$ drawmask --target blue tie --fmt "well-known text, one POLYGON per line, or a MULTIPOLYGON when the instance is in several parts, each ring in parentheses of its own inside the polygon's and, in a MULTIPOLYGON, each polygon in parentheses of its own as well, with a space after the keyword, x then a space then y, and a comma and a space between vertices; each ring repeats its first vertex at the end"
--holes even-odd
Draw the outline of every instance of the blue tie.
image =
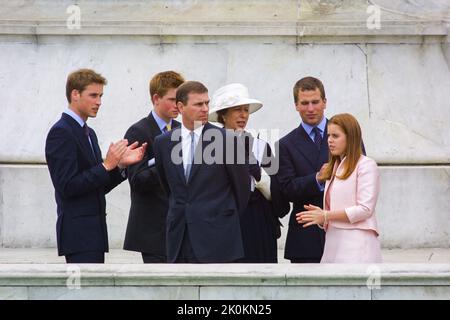
POLYGON ((319 128, 315 127, 314 126, 313 130, 315 134, 314 138, 314 142, 319 150, 320 150, 321 145, 322 141, 321 130, 319 128))
POLYGON ((190 151, 188 158, 188 162, 186 166, 185 174, 186 182, 188 181, 192 165, 194 158, 194 152, 195 144, 194 133, 192 130, 190 133, 191 138, 190 151))

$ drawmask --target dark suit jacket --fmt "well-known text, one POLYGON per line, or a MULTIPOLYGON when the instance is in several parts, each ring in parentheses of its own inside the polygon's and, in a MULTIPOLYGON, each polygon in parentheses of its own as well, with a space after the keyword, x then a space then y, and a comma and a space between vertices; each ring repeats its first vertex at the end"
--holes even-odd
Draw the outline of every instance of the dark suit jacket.
MULTIPOLYGON (((211 263, 230 262, 243 257, 243 246, 240 232, 239 213, 246 208, 250 193, 250 179, 247 164, 225 163, 226 151, 219 157, 220 152, 225 151, 226 131, 206 122, 195 152, 197 157, 198 153, 202 153, 214 141, 210 141, 204 136, 212 133, 221 136, 223 140, 215 154, 223 164, 217 163, 207 164, 203 161, 192 166, 188 183, 186 181, 182 162, 177 164, 172 161, 171 154, 176 146, 181 154, 181 129, 173 130, 169 133, 157 137, 154 144, 156 164, 163 186, 169 196, 169 208, 167 220, 167 254, 168 262, 174 262, 178 255, 182 242, 184 232, 187 232, 196 258, 201 262, 211 263)), ((232 141, 239 143, 235 137, 232 141)))
POLYGON ((62 255, 90 251, 108 251, 108 242, 106 220, 106 207, 105 194, 124 180, 118 169, 107 172, 102 164, 102 158, 95 132, 90 128, 90 136, 95 154, 95 158, 83 128, 71 117, 63 112, 61 119, 50 129, 47 137, 45 150, 48 167, 55 190, 55 195, 57 206, 57 236, 58 254, 62 255))
MULTIPOLYGON (((150 113, 149 116, 132 125, 125 134, 125 138, 131 143, 138 141, 141 143, 147 142, 146 154, 142 161, 128 168, 128 176, 131 193, 131 205, 123 249, 166 256, 166 220, 168 208, 168 197, 162 188, 156 168, 156 166, 148 167, 148 160, 154 159, 154 150, 153 146, 155 138, 162 133, 153 116, 150 113)), ((174 129, 180 127, 180 123, 173 119, 172 126, 174 129)))
POLYGON ((304 204, 312 204, 321 207, 323 206, 323 193, 319 188, 316 181, 316 174, 320 169, 322 165, 328 161, 327 129, 325 130, 320 152, 314 143, 301 125, 279 140, 279 155, 280 165, 277 177, 283 194, 290 202, 293 202, 293 209, 290 216, 289 225, 285 248, 285 259, 298 258, 321 258, 323 251, 325 236, 325 232, 316 226, 305 228, 300 224, 297 223, 295 214, 304 210, 304 204))

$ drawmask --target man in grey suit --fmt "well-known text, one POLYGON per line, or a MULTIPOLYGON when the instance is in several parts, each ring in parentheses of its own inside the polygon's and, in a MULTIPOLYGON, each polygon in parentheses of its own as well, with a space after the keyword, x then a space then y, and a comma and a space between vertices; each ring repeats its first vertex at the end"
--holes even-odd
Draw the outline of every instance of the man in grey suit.
POLYGON ((207 87, 195 81, 188 81, 179 87, 176 94, 177 106, 182 116, 182 127, 157 137, 154 144, 156 165, 164 188, 169 196, 169 209, 167 219, 167 254, 168 262, 185 263, 219 263, 234 262, 244 256, 239 220, 239 213, 246 207, 250 193, 250 181, 247 161, 238 161, 244 153, 244 147, 234 134, 208 123, 209 100, 207 87))

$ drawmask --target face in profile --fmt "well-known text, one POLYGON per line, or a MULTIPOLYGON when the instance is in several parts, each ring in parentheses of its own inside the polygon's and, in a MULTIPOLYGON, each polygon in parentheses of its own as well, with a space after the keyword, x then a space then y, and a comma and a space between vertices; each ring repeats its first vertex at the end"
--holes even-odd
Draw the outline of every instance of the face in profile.
POLYGON ((96 117, 101 104, 101 99, 103 95, 103 85, 101 84, 93 83, 85 87, 87 88, 80 92, 74 88, 71 95, 71 105, 76 113, 85 121, 86 121, 88 117, 96 117))
POLYGON ((298 93, 298 97, 296 105, 296 109, 299 113, 303 122, 309 125, 314 126, 318 125, 322 120, 324 115, 324 111, 326 107, 326 99, 322 99, 320 91, 317 87, 314 91, 312 90, 303 91, 299 90, 298 93))
POLYGON ((330 123, 329 122, 327 130, 328 134, 328 144, 330 152, 333 156, 335 156, 344 157, 346 153, 347 143, 347 137, 342 128, 336 124, 330 123))
POLYGON ((245 129, 246 126, 249 118, 249 106, 248 104, 246 105, 239 106, 228 108, 226 113, 223 115, 224 125, 226 129, 241 130, 245 129))

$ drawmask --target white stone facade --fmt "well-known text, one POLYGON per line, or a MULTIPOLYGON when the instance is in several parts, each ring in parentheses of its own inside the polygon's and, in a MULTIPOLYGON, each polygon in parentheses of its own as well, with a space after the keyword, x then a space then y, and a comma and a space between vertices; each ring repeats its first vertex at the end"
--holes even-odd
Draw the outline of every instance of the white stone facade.
MULTIPOLYGON (((291 89, 297 80, 306 75, 318 76, 324 83, 328 99, 326 115, 350 111, 361 123, 367 153, 379 163, 382 174, 382 191, 377 209, 383 245, 387 247, 450 247, 450 241, 450 92, 450 1, 369 1, 370 5, 378 5, 381 13, 380 30, 366 27, 369 17, 367 1, 306 0, 300 1, 122 1, 80 1, 81 29, 69 29, 67 25, 69 1, 0 1, 0 135, 2 139, 0 154, 0 242, 4 247, 54 247, 56 211, 52 187, 45 165, 44 146, 47 132, 67 105, 64 83, 69 72, 82 67, 94 68, 108 79, 101 109, 97 118, 88 122, 96 130, 102 150, 106 152, 109 143, 122 137, 130 125, 148 114, 151 109, 147 83, 154 73, 171 69, 181 72, 186 78, 203 82, 212 91, 227 83, 240 82, 248 86, 251 95, 264 103, 264 108, 251 116, 248 128, 270 130, 269 142, 273 142, 300 124, 294 107, 291 89)), ((121 247, 129 208, 128 185, 126 181, 108 196, 108 219, 111 247, 121 247)))

